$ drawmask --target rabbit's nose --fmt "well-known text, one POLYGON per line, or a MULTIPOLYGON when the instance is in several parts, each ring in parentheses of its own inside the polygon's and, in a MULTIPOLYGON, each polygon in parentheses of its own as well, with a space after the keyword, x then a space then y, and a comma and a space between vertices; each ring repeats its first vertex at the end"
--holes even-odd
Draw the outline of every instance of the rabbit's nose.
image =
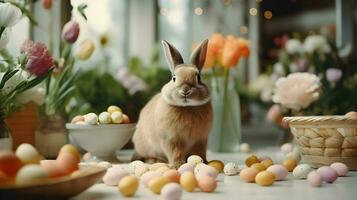
POLYGON ((189 89, 183 89, 179 91, 180 95, 185 97, 191 94, 191 90, 189 89))

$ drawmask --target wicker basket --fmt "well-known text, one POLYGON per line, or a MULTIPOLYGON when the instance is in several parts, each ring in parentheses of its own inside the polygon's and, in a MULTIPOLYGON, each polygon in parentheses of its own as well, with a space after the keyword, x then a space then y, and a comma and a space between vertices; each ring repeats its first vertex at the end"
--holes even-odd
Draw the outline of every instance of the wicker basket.
POLYGON ((303 159, 308 163, 314 167, 317 167, 330 164, 334 162, 343 162, 348 166, 350 170, 357 170, 357 117, 335 116, 306 116, 302 117, 285 117, 284 121, 288 122, 292 133, 300 147, 303 159))

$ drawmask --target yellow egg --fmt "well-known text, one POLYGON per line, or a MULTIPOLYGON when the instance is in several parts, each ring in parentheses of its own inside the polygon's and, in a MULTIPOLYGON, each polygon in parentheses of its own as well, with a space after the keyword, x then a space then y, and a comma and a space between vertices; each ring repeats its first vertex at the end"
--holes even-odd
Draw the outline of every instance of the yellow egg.
POLYGON ((122 111, 118 106, 112 105, 107 108, 107 112, 109 112, 111 114, 116 111, 118 111, 122 113, 122 111))
POLYGON ((123 122, 123 116, 122 112, 117 111, 113 111, 115 112, 111 113, 111 119, 112 123, 117 124, 119 124, 123 122))
POLYGON ((286 159, 283 163, 282 165, 289 171, 287 172, 292 172, 297 165, 297 161, 293 159, 289 158, 290 159, 286 159))
POLYGON ((129 197, 134 195, 138 188, 139 184, 139 183, 136 177, 132 175, 124 177, 120 180, 118 186, 118 190, 125 196, 129 197))
POLYGON ((160 177, 155 177, 150 180, 148 186, 151 191, 157 194, 160 194, 161 190, 163 187, 165 185, 170 182, 170 179, 168 177, 162 176, 158 176, 160 177))
POLYGON ((267 168, 261 163, 255 163, 253 164, 249 167, 254 168, 255 168, 259 170, 259 171, 263 171, 267 168))
POLYGON ((61 154, 63 152, 67 152, 73 155, 77 158, 78 162, 79 160, 80 162, 81 156, 79 152, 75 146, 71 144, 67 144, 63 146, 62 147, 60 150, 59 154, 61 154))
POLYGON ((183 173, 180 178, 180 183, 183 189, 188 192, 193 192, 196 187, 197 187, 198 183, 193 172, 188 171, 184 173, 183 173))
POLYGON ((35 147, 30 144, 26 143, 22 143, 24 144, 19 145, 16 150, 16 156, 25 164, 39 164, 39 163, 42 158, 42 157, 39 153, 35 148, 35 147))
POLYGON ((161 167, 165 167, 169 166, 165 163, 157 162, 159 163, 155 163, 149 166, 149 170, 151 171, 155 171, 161 167))
POLYGON ((258 156, 252 155, 245 160, 245 164, 249 167, 255 163, 259 163, 259 159, 256 157, 258 156))
POLYGON ((267 168, 272 165, 274 164, 272 160, 270 159, 265 160, 261 161, 261 165, 262 163, 265 167, 266 168, 267 168))
POLYGON ((180 176, 181 176, 179 172, 177 170, 173 169, 170 169, 166 171, 163 174, 163 176, 165 176, 169 178, 171 182, 174 182, 179 183, 180 181, 180 176))
POLYGON ((273 184, 275 180, 275 178, 274 174, 268 171, 262 171, 258 173, 255 178, 255 182, 260 185, 263 186, 269 186, 273 184))
POLYGON ((211 160, 213 161, 209 161, 207 165, 214 167, 219 173, 222 173, 224 168, 224 163, 222 161, 218 160, 211 160))
POLYGON ((161 166, 163 167, 159 167, 156 171, 162 173, 166 172, 166 171, 170 170, 170 168, 166 166, 161 166))
POLYGON ((240 179, 244 181, 245 182, 254 182, 255 180, 256 175, 260 172, 258 169, 254 168, 246 168, 242 170, 239 175, 240 175, 240 179))

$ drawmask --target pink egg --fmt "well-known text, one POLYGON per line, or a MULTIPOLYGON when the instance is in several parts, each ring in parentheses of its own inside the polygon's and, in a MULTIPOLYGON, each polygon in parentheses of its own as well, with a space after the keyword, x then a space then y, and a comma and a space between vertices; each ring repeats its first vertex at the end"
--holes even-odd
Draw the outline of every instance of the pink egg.
POLYGON ((179 184, 177 183, 167 183, 161 190, 161 196, 162 200, 177 200, 181 199, 182 194, 182 190, 179 184))
POLYGON ((61 152, 58 156, 56 160, 60 168, 61 167, 63 169, 66 174, 67 175, 77 170, 78 170, 78 158, 76 157, 72 154, 68 152, 61 152))
POLYGON ((315 171, 313 171, 309 173, 307 177, 307 180, 310 185, 316 187, 318 187, 322 185, 323 178, 315 171))
POLYGON ((218 172, 214 167, 201 163, 199 164, 198 164, 195 168, 194 172, 196 176, 210 176, 216 179, 218 175, 218 172))
POLYGON ((259 155, 258 159, 260 162, 266 160, 272 160, 271 157, 264 155, 260 156, 259 155))
POLYGON ((182 164, 178 169, 178 171, 180 174, 184 174, 183 173, 188 171, 193 172, 194 170, 194 165, 190 163, 186 163, 182 164))
POLYGON ((216 179, 210 176, 204 175, 197 177, 198 181, 198 187, 202 190, 200 191, 207 192, 212 192, 216 189, 217 185, 216 179))
POLYGON ((336 171, 332 168, 327 166, 322 166, 324 167, 321 167, 317 169, 317 173, 322 177, 323 181, 327 182, 328 183, 333 183, 338 177, 338 175, 336 171))
POLYGON ((349 170, 347 166, 343 163, 339 162, 336 162, 330 165, 330 167, 334 169, 337 172, 338 176, 346 176, 349 170))
POLYGON ((148 187, 148 183, 151 182, 149 181, 156 177, 162 176, 162 173, 161 172, 153 171, 149 171, 147 172, 146 172, 141 176, 140 181, 147 187, 148 187))
POLYGON ((120 180, 124 177, 130 175, 127 171, 120 168, 115 168, 111 167, 113 168, 109 168, 106 173, 103 177, 102 179, 105 184, 111 186, 117 186, 120 180))
POLYGON ((276 164, 274 165, 273 165, 267 168, 267 171, 272 172, 275 176, 275 180, 279 181, 284 180, 287 175, 288 175, 288 171, 287 170, 284 166, 276 164))
POLYGON ((47 172, 50 178, 54 178, 59 177, 66 175, 66 173, 60 165, 59 165, 57 160, 41 160, 40 163, 41 167, 47 172))

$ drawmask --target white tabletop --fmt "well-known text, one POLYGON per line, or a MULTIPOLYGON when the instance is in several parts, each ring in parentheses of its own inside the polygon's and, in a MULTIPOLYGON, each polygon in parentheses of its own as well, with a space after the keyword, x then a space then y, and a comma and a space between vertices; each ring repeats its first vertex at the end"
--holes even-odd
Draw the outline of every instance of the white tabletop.
MULTIPOLYGON (((339 177, 335 183, 331 184, 324 183, 322 187, 316 188, 309 185, 306 180, 299 180, 294 178, 290 172, 287 180, 275 182, 271 187, 262 187, 254 183, 246 183, 240 180, 239 176, 225 176, 224 174, 220 174, 218 178, 218 186, 215 192, 211 193, 204 193, 196 189, 193 193, 183 192, 182 200, 198 199, 203 200, 233 200, 237 199, 242 200, 256 200, 260 199, 265 200, 328 200, 350 200, 357 199, 357 172, 349 172, 348 177, 339 177)), ((236 162, 242 166, 244 163, 244 159, 251 154, 262 155, 267 155, 273 158, 275 163, 279 163, 284 159, 284 155, 275 148, 265 148, 258 151, 247 154, 241 153, 208 153, 208 160, 217 159, 227 162, 236 162)), ((107 186, 101 183, 93 186, 86 191, 74 198, 75 200, 116 199, 124 199, 124 197, 118 192, 117 187, 107 186)), ((160 199, 160 196, 154 194, 144 186, 140 185, 138 190, 132 199, 160 199)), ((126 160, 128 155, 132 152, 122 152, 119 156, 122 160, 126 160)))

